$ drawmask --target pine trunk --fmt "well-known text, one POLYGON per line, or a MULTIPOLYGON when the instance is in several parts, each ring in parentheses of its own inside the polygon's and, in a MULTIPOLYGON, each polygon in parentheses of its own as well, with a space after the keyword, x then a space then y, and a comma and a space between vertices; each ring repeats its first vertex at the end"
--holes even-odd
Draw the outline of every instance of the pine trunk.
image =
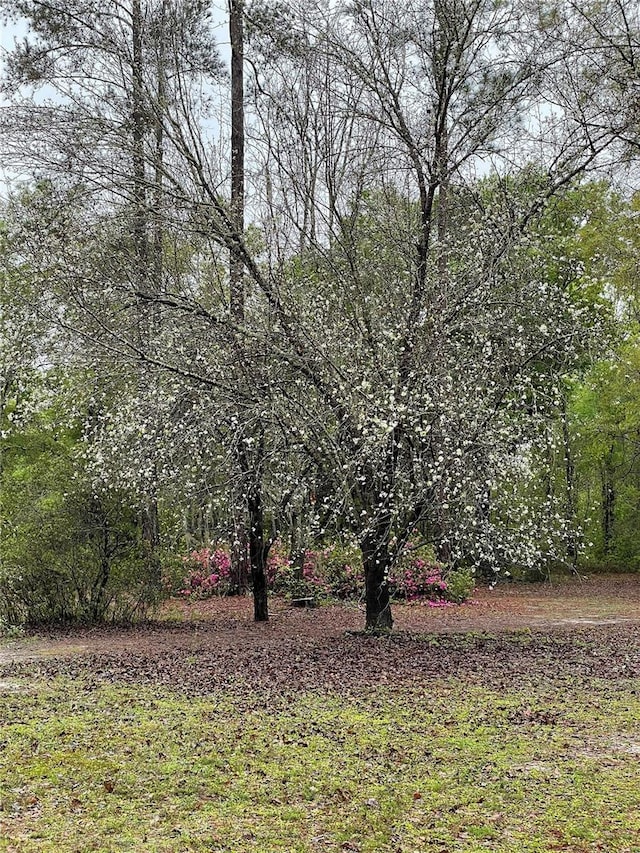
MULTIPOLYGON (((234 229, 240 240, 244 230, 244 151, 245 147, 244 132, 244 49, 243 0, 229 0, 229 31, 231 50, 231 215, 234 229)), ((234 476, 238 471, 232 471, 232 539, 234 543, 231 554, 232 592, 243 595, 248 589, 248 577, 247 552, 251 547, 240 508, 244 502, 242 495, 245 472, 241 470, 240 476, 234 476)), ((229 260, 230 302, 230 315, 240 328, 244 323, 244 268, 242 260, 231 251, 229 260)), ((244 358, 243 342, 239 340, 239 360, 244 358)), ((249 561, 253 572, 254 558, 250 553, 249 561)), ((266 588, 264 614, 266 613, 266 588)), ((266 615, 259 617, 255 619, 265 619, 266 615)))

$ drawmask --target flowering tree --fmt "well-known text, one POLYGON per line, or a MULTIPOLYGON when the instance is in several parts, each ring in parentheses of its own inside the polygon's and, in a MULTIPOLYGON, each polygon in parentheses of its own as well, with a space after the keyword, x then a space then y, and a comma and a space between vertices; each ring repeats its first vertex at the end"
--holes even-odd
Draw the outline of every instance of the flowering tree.
MULTIPOLYGON (((376 631, 391 628, 388 576, 407 537, 417 529, 445 561, 494 566, 511 561, 531 566, 557 544, 539 542, 540 514, 554 518, 559 508, 544 501, 526 510, 531 481, 557 405, 561 376, 583 360, 589 330, 599 330, 598 305, 586 305, 556 274, 545 250, 545 208, 588 168, 601 167, 621 129, 602 119, 589 62, 567 64, 567 44, 576 16, 544 17, 523 3, 482 0, 434 0, 430 3, 365 0, 349 7, 303 4, 248 7, 251 82, 247 97, 246 229, 241 226, 223 145, 211 153, 211 124, 185 62, 139 64, 131 53, 131 98, 144 105, 150 122, 124 146, 134 166, 126 209, 113 202, 119 187, 100 171, 101 206, 77 204, 72 232, 48 229, 39 238, 65 282, 63 319, 99 352, 116 359, 132 400, 153 401, 139 429, 159 444, 148 474, 156 485, 178 466, 188 484, 194 447, 205 447, 213 469, 235 471, 247 517, 253 571, 263 576, 272 523, 304 512, 318 537, 330 529, 347 530, 359 541, 365 568, 367 628, 376 631), (140 239, 129 247, 135 262, 128 275, 113 259, 113 247, 161 213, 162 277, 148 281, 140 275, 140 239), (242 271, 242 313, 228 310, 234 294, 242 271), (152 321, 139 325, 141 309, 152 321)), ((604 70, 613 45, 604 39, 597 48, 604 70)), ((216 493, 229 489, 229 477, 210 477, 216 493)), ((185 58, 185 40, 171 56, 185 58)))
POLYGON ((549 107, 548 118, 532 120, 535 105, 550 104, 565 54, 558 53, 559 33, 532 20, 528 38, 521 38, 526 12, 516 5, 441 1, 425 6, 366 2, 323 14, 304 6, 289 23, 286 43, 258 41, 256 108, 268 182, 263 200, 268 278, 260 269, 254 280, 271 308, 291 369, 273 380, 281 396, 306 400, 306 416, 291 416, 290 433, 318 459, 324 507, 357 535, 363 552, 367 593, 367 627, 374 630, 391 626, 387 579, 399 545, 417 525, 434 541, 442 558, 494 565, 504 561, 531 563, 540 558, 534 513, 528 523, 508 484, 528 476, 554 406, 558 378, 579 357, 588 316, 552 275, 539 243, 538 215, 555 195, 604 153, 613 138, 594 113, 549 107), (524 163, 534 155, 538 166, 510 168, 509 160, 524 163))

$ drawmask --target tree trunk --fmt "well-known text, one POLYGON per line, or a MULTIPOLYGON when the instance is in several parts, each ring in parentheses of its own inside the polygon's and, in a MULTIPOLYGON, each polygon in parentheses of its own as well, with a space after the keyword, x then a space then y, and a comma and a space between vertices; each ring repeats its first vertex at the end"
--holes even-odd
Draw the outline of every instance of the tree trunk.
POLYGON ((112 549, 108 517, 102 506, 100 499, 96 498, 92 503, 90 518, 99 532, 100 570, 94 582, 89 597, 89 617, 92 622, 96 622, 103 616, 105 592, 110 577, 112 549))
MULTIPOLYGON (((153 257, 154 291, 157 295, 163 288, 164 246, 164 230, 163 226, 164 190, 163 182, 164 166, 164 135, 162 117, 166 100, 166 74, 165 69, 167 0, 163 0, 161 7, 157 49, 157 103, 155 121, 155 143, 153 204, 154 208, 153 217, 154 224, 153 231, 153 257)), ((158 318, 154 310, 154 321, 158 318)))
MULTIPOLYGON (((147 181, 144 145, 147 121, 144 89, 143 16, 140 0, 132 0, 132 66, 132 115, 133 225, 135 284, 138 291, 149 296, 151 288, 152 278, 149 274, 149 250, 147 194, 147 181)), ((159 537, 158 506, 154 496, 146 495, 146 504, 141 512, 142 537, 151 580, 159 589, 161 585, 161 570, 157 552, 159 537)), ((139 307, 138 314, 138 331, 142 350, 148 347, 153 334, 155 307, 139 307)), ((156 230, 158 218, 156 210, 156 230)), ((154 254, 154 266, 157 261, 154 254)))
MULTIPOLYGON (((229 0, 229 31, 231 50, 231 214, 233 227, 240 237, 244 230, 244 54, 243 0, 229 0)), ((237 479, 232 476, 232 492, 231 496, 232 514, 231 585, 233 594, 244 594, 248 588, 247 552, 250 548, 240 506, 244 504, 242 489, 245 471, 237 479)), ((229 261, 230 311, 231 318, 241 327, 244 323, 244 270, 242 261, 231 252, 229 261)), ((239 340, 239 358, 243 359, 242 344, 239 340)), ((252 568, 255 562, 250 554, 249 561, 252 568)))
POLYGON ((602 466, 602 520, 603 542, 603 554, 608 557, 613 550, 613 533, 615 514, 615 490, 613 480, 612 462, 611 458, 613 454, 613 446, 602 466))
POLYGON ((570 521, 571 527, 568 534, 567 549, 567 555, 571 561, 574 571, 577 567, 578 555, 576 532, 576 495, 575 468, 571 446, 568 420, 566 395, 563 390, 561 402, 563 449, 564 453, 566 496, 565 508, 566 518, 570 521))
POLYGON ((161 561, 158 554, 158 550, 160 543, 158 504, 155 497, 150 497, 147 504, 141 511, 141 522, 142 540, 149 581, 158 593, 161 589, 162 583, 162 570, 161 561))
POLYGON ((266 572, 266 562, 270 544, 265 545, 264 538, 264 523, 260 482, 252 484, 247 500, 249 516, 249 528, 248 537, 253 589, 254 611, 254 618, 256 622, 268 621, 267 579, 266 572))
POLYGON ((365 577, 366 617, 365 629, 369 632, 376 633, 386 633, 392 629, 393 623, 388 582, 389 556, 388 532, 379 528, 365 535, 361 543, 361 548, 365 577))
POLYGON ((144 141, 146 125, 145 116, 145 104, 143 79, 142 16, 140 0, 133 0, 132 9, 132 161, 133 171, 133 235, 136 271, 136 285, 141 292, 147 293, 148 277, 147 195, 146 186, 144 141))
POLYGON ((231 573, 230 594, 235 595, 243 595, 249 590, 249 577, 250 559, 248 553, 249 548, 246 528, 242 517, 244 513, 240 504, 240 497, 232 484, 232 529, 231 536, 232 540, 231 553, 231 573))
MULTIPOLYGON (((233 225, 239 237, 244 229, 244 85, 243 8, 243 0, 229 0, 229 29, 231 48, 231 209, 233 225)), ((244 296, 243 261, 231 253, 230 260, 230 309, 232 318, 240 325, 244 322, 244 296)))

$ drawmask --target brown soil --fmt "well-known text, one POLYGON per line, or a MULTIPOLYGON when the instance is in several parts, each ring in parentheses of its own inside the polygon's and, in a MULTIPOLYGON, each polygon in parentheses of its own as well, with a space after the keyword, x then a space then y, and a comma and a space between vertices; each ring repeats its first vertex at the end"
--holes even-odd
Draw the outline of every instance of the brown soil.
POLYGON ((197 693, 237 687, 274 691, 320 688, 342 691, 388 683, 423 681, 434 676, 463 675, 472 680, 490 680, 506 686, 514 678, 626 678, 640 676, 640 575, 617 575, 565 580, 556 584, 508 585, 477 590, 471 603, 437 609, 419 604, 394 606, 395 632, 390 638, 369 638, 360 633, 365 617, 360 607, 352 605, 297 609, 278 599, 271 601, 271 620, 265 624, 254 624, 250 599, 216 599, 193 603, 173 601, 165 605, 157 620, 133 627, 74 628, 0 643, 0 677, 26 673, 48 676, 60 673, 98 680, 160 683, 197 693))

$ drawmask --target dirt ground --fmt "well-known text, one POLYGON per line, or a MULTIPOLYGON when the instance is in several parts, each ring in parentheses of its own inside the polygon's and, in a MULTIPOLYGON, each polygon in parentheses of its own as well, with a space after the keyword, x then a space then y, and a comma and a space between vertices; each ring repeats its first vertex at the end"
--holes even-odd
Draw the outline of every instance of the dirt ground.
POLYGON ((0 643, 0 679, 23 673, 47 677, 62 674, 102 681, 159 683, 197 694, 235 687, 279 691, 323 688, 342 691, 465 673, 465 678, 506 684, 514 677, 627 678, 640 676, 640 575, 598 575, 585 580, 567 579, 555 584, 506 584, 492 589, 480 587, 466 605, 437 608, 419 604, 394 606, 394 634, 387 639, 361 636, 365 613, 356 605, 336 605, 307 609, 295 609, 282 600, 272 599, 269 623, 253 624, 251 599, 215 599, 192 603, 172 601, 165 605, 156 620, 138 626, 59 629, 0 643))

